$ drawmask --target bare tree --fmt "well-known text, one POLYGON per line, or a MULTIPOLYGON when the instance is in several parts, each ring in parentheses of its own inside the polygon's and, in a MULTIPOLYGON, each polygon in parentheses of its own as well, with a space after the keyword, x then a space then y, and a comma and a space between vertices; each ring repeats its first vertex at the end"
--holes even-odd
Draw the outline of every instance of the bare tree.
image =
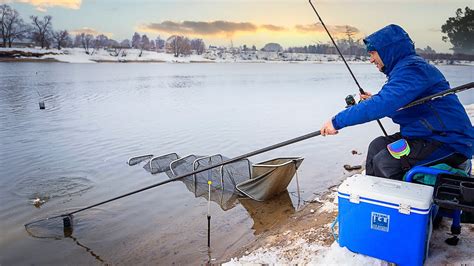
POLYGON ((5 4, 0 6, 0 36, 3 42, 3 47, 12 47, 12 43, 17 39, 21 39, 25 38, 28 32, 28 28, 19 14, 18 11, 5 4))
POLYGON ((79 41, 86 54, 90 54, 89 50, 93 45, 94 40, 94 36, 90 34, 81 33, 81 34, 76 36, 76 41, 75 39, 76 45, 78 44, 77 42, 79 41))
POLYGON ((111 39, 108 39, 105 45, 105 47, 110 48, 112 48, 120 46, 119 42, 115 40, 111 39))
POLYGON ((67 43, 71 41, 71 38, 67 30, 61 30, 52 33, 52 37, 55 43, 56 48, 59 50, 67 45, 67 43))
POLYGON ((164 40, 160 38, 162 37, 158 36, 155 41, 156 51, 161 50, 165 48, 165 40, 164 40))
POLYGON ((98 50, 104 48, 106 48, 108 45, 109 41, 108 37, 102 34, 99 35, 94 38, 96 39, 93 39, 93 44, 94 50, 93 48, 92 54, 93 54, 98 50))
POLYGON ((52 16, 47 15, 49 16, 44 16, 42 20, 37 16, 29 16, 32 21, 33 30, 32 31, 32 37, 35 42, 41 46, 41 48, 49 48, 50 44, 50 40, 52 29, 52 16))
POLYGON ((79 34, 75 35, 73 43, 73 47, 82 47, 82 43, 81 36, 82 35, 79 34))
POLYGON ((120 46, 124 48, 128 48, 127 49, 131 47, 130 40, 126 39, 124 40, 121 42, 120 41, 120 46))
POLYGON ((136 32, 135 32, 132 38, 131 44, 132 48, 139 49, 141 41, 141 39, 140 35, 136 32))
POLYGON ((146 36, 148 35, 143 35, 141 38, 141 43, 142 49, 146 50, 150 49, 150 41, 148 37, 146 36))
POLYGON ((174 35, 170 37, 169 37, 166 44, 168 53, 173 53, 175 57, 179 57, 181 55, 189 55, 191 51, 191 46, 190 41, 187 37, 183 36, 180 36, 174 35))
POLYGON ((347 25, 345 27, 345 32, 344 32, 347 37, 347 41, 352 45, 354 41, 352 37, 357 33, 357 30, 354 28, 347 25))
POLYGON ((149 50, 150 46, 150 42, 148 37, 146 36, 148 35, 143 35, 140 40, 139 45, 140 52, 139 57, 141 57, 143 52, 143 50, 149 50))
POLYGON ((153 50, 157 50, 156 49, 155 41, 154 40, 150 40, 150 50, 155 51, 153 50))
POLYGON ((200 55, 205 51, 205 44, 203 40, 201 39, 194 39, 190 41, 191 49, 195 51, 196 51, 197 54, 200 55))

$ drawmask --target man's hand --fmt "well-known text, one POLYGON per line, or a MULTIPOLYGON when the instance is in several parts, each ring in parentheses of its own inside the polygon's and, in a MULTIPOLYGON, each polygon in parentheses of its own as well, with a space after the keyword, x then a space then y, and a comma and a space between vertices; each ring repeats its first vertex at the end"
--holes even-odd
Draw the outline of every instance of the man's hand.
POLYGON ((329 120, 321 127, 320 131, 322 136, 331 135, 336 135, 338 132, 334 127, 332 123, 332 120, 329 120))
POLYGON ((369 92, 365 91, 365 93, 363 94, 358 94, 360 95, 360 99, 362 100, 366 100, 370 98, 371 96, 372 98, 372 94, 369 92))

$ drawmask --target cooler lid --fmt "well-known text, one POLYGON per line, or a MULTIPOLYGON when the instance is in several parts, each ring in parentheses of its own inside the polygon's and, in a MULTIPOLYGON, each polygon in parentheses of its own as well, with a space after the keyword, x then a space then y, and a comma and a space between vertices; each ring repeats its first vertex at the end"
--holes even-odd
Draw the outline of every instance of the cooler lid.
POLYGON ((428 210, 431 206, 433 194, 433 187, 424 185, 389 179, 365 175, 357 174, 346 179, 338 188, 338 192, 346 195, 355 196, 372 200, 390 203, 398 205, 404 205, 421 210, 428 210))

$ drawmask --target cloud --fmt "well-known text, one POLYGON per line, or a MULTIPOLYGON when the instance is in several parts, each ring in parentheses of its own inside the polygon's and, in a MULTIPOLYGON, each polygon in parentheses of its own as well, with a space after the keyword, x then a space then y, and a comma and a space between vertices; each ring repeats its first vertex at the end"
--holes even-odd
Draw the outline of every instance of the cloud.
POLYGON ((231 36, 238 32, 248 32, 253 33, 260 29, 263 29, 271 31, 282 31, 286 29, 279 26, 267 24, 265 25, 258 25, 248 22, 232 22, 219 20, 219 21, 206 22, 198 21, 185 21, 181 22, 165 21, 158 23, 154 23, 144 24, 138 27, 139 31, 154 32, 159 32, 173 34, 188 34, 205 36, 214 35, 222 35, 231 36))
MULTIPOLYGON (((336 35, 342 35, 349 31, 355 34, 357 34, 361 33, 359 29, 353 26, 347 25, 326 25, 330 33, 336 35)), ((295 24, 295 29, 300 32, 308 33, 309 32, 325 32, 325 30, 321 23, 314 23, 316 24, 296 25, 295 24)))
POLYGON ((96 36, 102 34, 110 38, 111 37, 114 35, 111 33, 105 32, 101 32, 95 29, 86 27, 83 27, 83 28, 71 30, 70 32, 72 35, 76 35, 84 33, 85 34, 90 34, 94 36, 96 36))
POLYGON ((283 31, 288 30, 284 27, 268 24, 264 24, 266 25, 261 25, 260 27, 267 30, 272 31, 283 31))
POLYGON ((14 2, 24 3, 29 4, 35 6, 38 11, 45 12, 47 11, 47 8, 54 7, 59 7, 71 9, 79 9, 82 3, 82 0, 11 0, 14 2))

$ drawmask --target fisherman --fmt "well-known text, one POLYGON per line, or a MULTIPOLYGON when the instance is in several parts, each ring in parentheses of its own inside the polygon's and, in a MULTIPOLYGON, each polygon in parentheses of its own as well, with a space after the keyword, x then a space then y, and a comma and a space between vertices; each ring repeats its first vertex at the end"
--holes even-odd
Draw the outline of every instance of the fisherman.
POLYGON ((361 94, 361 102, 340 112, 330 120, 323 124, 321 131, 322 136, 337 134, 339 129, 387 117, 400 126, 400 132, 386 137, 382 136, 373 140, 368 149, 365 172, 369 175, 401 180, 406 170, 416 165, 432 165, 443 162, 455 168, 470 159, 474 152, 474 129, 464 109, 456 95, 450 95, 402 110, 397 110, 415 100, 449 89, 449 84, 441 72, 416 54, 414 44, 406 32, 399 25, 388 25, 364 39, 370 58, 370 62, 376 65, 379 71, 383 72, 388 80, 378 93, 373 95, 369 93, 361 94), (400 147, 404 150, 402 156, 397 156, 397 152, 401 152, 400 147), (393 145, 386 146, 392 143, 396 146, 394 152, 393 145))

